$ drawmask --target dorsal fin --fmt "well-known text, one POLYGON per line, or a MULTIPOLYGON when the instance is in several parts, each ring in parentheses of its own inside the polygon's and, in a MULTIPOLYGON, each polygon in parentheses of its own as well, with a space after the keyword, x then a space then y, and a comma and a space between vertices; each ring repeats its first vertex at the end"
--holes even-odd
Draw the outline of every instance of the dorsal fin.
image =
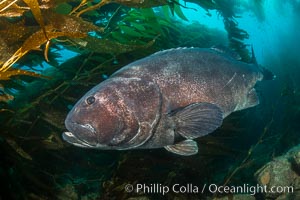
POLYGON ((241 56, 236 52, 229 48, 223 45, 215 45, 211 47, 211 49, 220 53, 225 54, 235 59, 236 60, 241 60, 241 56))
POLYGON ((192 49, 195 47, 177 47, 179 48, 174 48, 162 50, 157 52, 151 55, 156 55, 168 52, 171 52, 177 50, 192 49))
POLYGON ((252 63, 256 65, 258 64, 256 58, 253 47, 253 45, 251 45, 251 54, 252 52, 251 63, 252 63))

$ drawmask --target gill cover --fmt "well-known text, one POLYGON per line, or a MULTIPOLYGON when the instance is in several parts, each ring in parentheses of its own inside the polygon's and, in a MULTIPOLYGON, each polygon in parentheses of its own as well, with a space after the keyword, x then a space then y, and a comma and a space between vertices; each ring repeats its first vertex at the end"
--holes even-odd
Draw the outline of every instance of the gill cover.
MULTIPOLYGON (((123 101, 126 106, 127 111, 133 115, 134 115, 136 120, 138 124, 138 130, 134 136, 130 140, 125 143, 120 144, 117 149, 128 149, 135 148, 144 144, 148 139, 152 137, 154 131, 153 131, 159 121, 161 114, 162 102, 162 98, 160 90, 158 86, 154 83, 150 81, 144 80, 137 78, 113 78, 113 81, 119 82, 121 84, 118 88, 118 94, 123 101)), ((124 132, 120 134, 129 134, 124 132)))

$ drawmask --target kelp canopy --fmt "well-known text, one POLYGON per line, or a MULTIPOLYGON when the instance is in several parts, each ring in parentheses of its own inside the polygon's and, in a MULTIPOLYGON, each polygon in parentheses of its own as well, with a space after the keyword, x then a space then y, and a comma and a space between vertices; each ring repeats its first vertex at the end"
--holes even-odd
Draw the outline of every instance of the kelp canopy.
MULTIPOLYGON (((249 113, 237 114, 227 121, 221 131, 217 131, 216 135, 199 141, 202 145, 202 153, 196 161, 192 158, 184 158, 185 162, 178 158, 159 150, 123 152, 84 150, 72 147, 62 141, 61 134, 64 130, 64 118, 74 103, 90 88, 105 79, 117 69, 137 59, 163 49, 185 46, 209 47, 220 44, 227 45, 239 52, 245 62, 249 61, 249 57, 247 47, 243 40, 249 37, 247 32, 239 28, 235 19, 237 7, 241 5, 232 0, 189 0, 181 2, 177 0, 105 0, 99 1, 81 0, 0 0, 0 78, 1 166, 0 175, 3 185, 0 190, 4 197, 12 199, 76 199, 81 198, 94 199, 102 197, 108 199, 114 198, 125 199, 131 195, 124 193, 124 184, 149 181, 169 184, 179 182, 195 182, 199 184, 209 180, 221 184, 240 180, 243 176, 252 177, 242 170, 258 159, 256 166, 265 161, 264 156, 270 157, 270 151, 253 158, 253 149, 246 145, 231 147, 240 131, 250 132, 241 122, 241 117, 246 120, 252 117, 249 113), (199 23, 188 23, 182 9, 190 9, 183 2, 190 2, 197 4, 206 10, 208 16, 214 9, 222 17, 226 31, 211 29, 199 23), (215 171, 218 162, 223 163, 223 168, 217 175, 209 175, 211 171, 215 171), (225 157, 227 161, 212 159, 210 155, 225 157), (231 140, 217 136, 224 131, 231 140), (243 171, 235 180, 231 179, 239 171, 243 171), (240 154, 239 159, 233 156, 240 154)), ((253 144, 260 138, 255 147, 262 143, 275 121, 267 118, 259 124, 259 134, 253 137, 253 144)), ((264 14, 260 12, 261 1, 256 0, 253 11, 261 18, 264 14)), ((285 127, 280 127, 285 131, 285 127)))
MULTIPOLYGON (((76 51, 92 52, 110 54, 114 56, 141 48, 145 49, 153 45, 157 39, 160 43, 153 46, 163 48, 177 46, 174 44, 162 43, 164 37, 170 41, 170 34, 182 31, 173 25, 174 22, 170 19, 168 9, 174 14, 184 20, 188 20, 184 15, 181 8, 186 6, 180 4, 178 0, 169 1, 165 0, 143 1, 136 0, 130 1, 126 0, 103 0, 97 3, 87 0, 77 1, 73 0, 45 1, 25 0, 21 1, 11 0, 2 0, 0 6, 0 39, 1 43, 0 52, 0 80, 10 80, 12 77, 22 75, 44 78, 51 78, 37 74, 33 66, 29 65, 30 70, 23 70, 22 67, 13 68, 12 66, 28 53, 35 51, 39 51, 43 52, 44 58, 49 63, 49 54, 52 54, 58 46, 76 51), (160 6, 159 11, 154 12, 151 8, 160 6)), ((220 1, 200 0, 198 1, 185 1, 196 3, 206 9, 209 15, 209 10, 218 10, 220 14, 224 17, 224 24, 227 31, 231 47, 241 53, 243 58, 246 60, 248 55, 242 40, 248 38, 248 34, 244 31, 238 28, 234 18, 234 4, 230 1, 220 1)), ((203 31, 199 31, 197 39, 194 35, 193 41, 198 40, 205 41, 206 34, 204 28, 198 27, 203 31)), ((3 90, 0 100, 5 102, 11 100, 12 96, 3 90)), ((178 45, 188 45, 190 41, 186 41, 178 45)), ((55 62, 55 55, 50 62, 55 62)), ((53 65, 58 63, 51 63, 53 65)))

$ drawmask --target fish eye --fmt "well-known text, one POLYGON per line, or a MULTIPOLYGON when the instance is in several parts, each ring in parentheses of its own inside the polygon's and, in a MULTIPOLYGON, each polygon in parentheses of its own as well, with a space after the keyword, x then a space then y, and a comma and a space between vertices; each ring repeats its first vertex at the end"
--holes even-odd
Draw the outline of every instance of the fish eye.
POLYGON ((91 96, 86 99, 86 103, 89 105, 93 104, 95 101, 95 97, 93 96, 91 96))

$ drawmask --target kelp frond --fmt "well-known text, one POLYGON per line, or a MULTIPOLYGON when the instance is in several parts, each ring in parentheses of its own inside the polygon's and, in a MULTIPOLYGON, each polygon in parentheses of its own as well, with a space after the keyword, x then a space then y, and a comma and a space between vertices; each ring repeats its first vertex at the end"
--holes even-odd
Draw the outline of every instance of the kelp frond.
POLYGON ((142 8, 150 8, 169 4, 169 1, 167 0, 146 1, 142 0, 129 0, 131 1, 125 0, 102 0, 98 3, 94 5, 90 6, 87 7, 86 8, 87 4, 87 0, 82 0, 81 4, 72 11, 72 14, 74 14, 77 16, 79 16, 89 11, 95 10, 98 9, 103 6, 112 3, 116 3, 122 5, 129 6, 127 7, 142 8), (80 9, 84 7, 85 7, 84 9, 80 10, 80 9))
POLYGON ((39 4, 37 0, 23 0, 30 8, 31 11, 34 17, 38 23, 41 27, 45 36, 47 39, 48 40, 49 40, 47 36, 47 33, 46 33, 44 20, 40 9, 39 6, 39 4))
POLYGON ((72 42, 76 44, 81 48, 89 50, 94 52, 101 53, 116 55, 132 51, 139 49, 147 48, 153 45, 155 41, 156 38, 145 44, 139 44, 135 43, 123 44, 116 41, 111 40, 107 39, 96 39, 98 38, 88 36, 88 37, 81 39, 72 39, 72 42))
POLYGON ((24 151, 14 140, 10 138, 6 138, 6 141, 15 151, 17 153, 24 158, 28 160, 32 160, 32 159, 31 155, 24 151))
POLYGON ((1 72, 0 73, 0 80, 9 80, 12 76, 16 76, 21 75, 30 76, 40 78, 44 78, 49 79, 50 77, 35 73, 36 72, 33 72, 25 70, 17 69, 9 69, 9 70, 1 72))
POLYGON ((85 37, 86 35, 85 33, 77 32, 65 32, 57 31, 50 25, 45 27, 47 34, 48 37, 46 38, 43 30, 41 30, 37 32, 30 36, 18 50, 12 55, 10 59, 6 61, 0 69, 0 72, 4 72, 7 70, 16 62, 22 57, 30 51, 33 50, 38 50, 41 46, 43 44, 52 39, 65 36, 66 37, 72 37, 76 38, 85 37))

